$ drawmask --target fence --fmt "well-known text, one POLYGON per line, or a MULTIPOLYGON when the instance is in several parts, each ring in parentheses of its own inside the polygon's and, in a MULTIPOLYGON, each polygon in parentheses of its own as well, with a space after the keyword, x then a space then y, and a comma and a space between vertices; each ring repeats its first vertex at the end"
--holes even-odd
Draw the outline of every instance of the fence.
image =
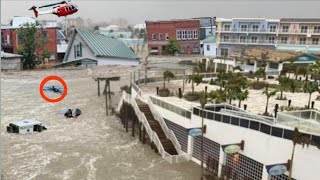
POLYGON ((153 96, 150 96, 150 98, 153 103, 154 104, 170 111, 182 116, 186 118, 191 119, 191 116, 192 112, 184 109, 172 104, 159 99, 153 96))

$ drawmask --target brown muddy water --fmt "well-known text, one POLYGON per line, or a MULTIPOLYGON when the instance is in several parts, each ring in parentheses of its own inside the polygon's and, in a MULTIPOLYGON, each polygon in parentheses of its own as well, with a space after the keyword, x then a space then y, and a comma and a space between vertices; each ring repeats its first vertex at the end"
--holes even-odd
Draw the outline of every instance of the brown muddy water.
POLYGON ((121 82, 112 82, 112 91, 119 92, 119 87, 129 82, 128 72, 131 68, 115 67, 99 67, 91 69, 72 69, 37 71, 28 71, 9 73, 2 73, 1 86, 1 128, 2 162, 1 171, 5 180, 29 180, 33 179, 40 180, 119 180, 125 179, 148 180, 194 180, 199 179, 200 167, 192 162, 177 164, 170 164, 164 160, 151 149, 149 145, 143 145, 137 137, 133 138, 130 133, 126 133, 118 118, 114 116, 105 117, 105 102, 103 96, 97 97, 97 84, 92 78, 98 75, 116 74, 121 76, 121 82), (58 75, 64 78, 68 86, 68 93, 64 100, 54 104, 45 102, 39 95, 39 83, 48 75, 58 75), (40 133, 36 132, 28 135, 10 134, 6 132, 6 126, 13 121, 34 118, 42 122, 49 129, 40 133), (67 119, 60 113, 65 108, 80 108, 83 114, 76 119, 67 119))

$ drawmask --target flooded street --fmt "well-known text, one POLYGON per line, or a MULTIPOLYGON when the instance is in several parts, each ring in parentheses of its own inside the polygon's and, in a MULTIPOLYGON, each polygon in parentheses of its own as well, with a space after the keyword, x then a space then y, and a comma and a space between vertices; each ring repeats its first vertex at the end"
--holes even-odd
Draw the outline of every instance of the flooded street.
POLYGON ((115 67, 102 68, 98 66, 96 69, 66 70, 28 71, 2 74, 1 84, 2 142, 2 165, 1 169, 5 180, 29 180, 33 179, 42 180, 59 180, 64 179, 79 180, 83 179, 94 180, 108 180, 125 179, 150 180, 154 179, 165 180, 190 180, 199 179, 200 167, 192 162, 188 162, 180 164, 169 164, 153 151, 148 144, 143 145, 137 137, 132 137, 130 133, 126 133, 118 118, 114 116, 105 117, 105 102, 103 96, 97 97, 97 84, 92 78, 98 75, 116 74, 121 76, 121 82, 111 82, 111 90, 116 93, 120 91, 119 87, 129 83, 129 68, 115 67), (68 93, 64 100, 58 103, 48 103, 42 99, 39 93, 39 85, 42 79, 49 75, 57 75, 64 78, 68 86, 68 93), (17 134, 10 134, 6 132, 6 127, 9 123, 20 120, 34 118, 42 122, 48 130, 25 135, 17 134), (78 108, 83 112, 77 119, 66 119, 60 112, 67 108, 73 109, 78 108))

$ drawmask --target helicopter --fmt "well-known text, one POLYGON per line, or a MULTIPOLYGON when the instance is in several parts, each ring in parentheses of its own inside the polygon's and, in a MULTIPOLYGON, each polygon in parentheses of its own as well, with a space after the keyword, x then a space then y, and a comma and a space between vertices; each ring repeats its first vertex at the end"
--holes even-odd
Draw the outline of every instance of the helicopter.
POLYGON ((50 4, 45 5, 38 7, 34 6, 29 9, 29 10, 33 10, 36 17, 38 17, 38 15, 50 14, 54 14, 58 16, 59 17, 63 16, 67 16, 77 12, 78 10, 78 8, 76 4, 72 3, 69 1, 61 1, 61 2, 50 4), (43 11, 39 11, 39 9, 47 7, 50 7, 53 6, 53 9, 51 10, 43 11))

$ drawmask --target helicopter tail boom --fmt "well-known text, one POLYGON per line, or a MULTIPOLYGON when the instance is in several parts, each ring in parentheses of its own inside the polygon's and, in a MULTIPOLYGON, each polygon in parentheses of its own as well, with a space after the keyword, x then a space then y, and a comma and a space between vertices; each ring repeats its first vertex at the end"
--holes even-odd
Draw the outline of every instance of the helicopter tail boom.
POLYGON ((38 11, 37 7, 35 6, 32 7, 28 10, 33 10, 36 17, 38 17, 39 12, 38 11))

